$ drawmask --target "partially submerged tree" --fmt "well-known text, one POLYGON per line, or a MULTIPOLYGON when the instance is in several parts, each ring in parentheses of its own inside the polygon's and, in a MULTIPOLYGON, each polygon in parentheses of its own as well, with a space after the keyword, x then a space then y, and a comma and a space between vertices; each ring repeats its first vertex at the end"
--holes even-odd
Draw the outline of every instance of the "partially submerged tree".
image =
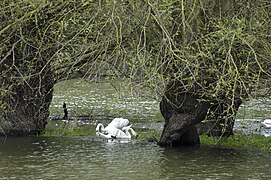
MULTIPOLYGON (((0 78, 3 109, 12 109, 23 113, 22 109, 13 109, 13 104, 21 103, 21 99, 16 98, 16 94, 20 94, 18 87, 34 90, 23 99, 33 102, 29 97, 38 97, 40 103, 33 103, 39 107, 44 102, 48 103, 44 109, 48 110, 51 95, 52 83, 71 77, 82 77, 90 82, 105 77, 124 79, 126 84, 135 89, 140 88, 147 89, 162 98, 161 105, 161 111, 165 119, 165 127, 160 141, 161 145, 199 144, 198 135, 194 126, 201 121, 207 119, 224 120, 228 126, 232 126, 237 110, 242 102, 261 95, 268 96, 268 91, 259 91, 270 87, 270 17, 271 3, 265 0, 253 1, 244 0, 238 1, 207 1, 203 0, 195 1, 172 0, 158 1, 137 1, 133 0, 119 1, 109 1, 103 0, 95 1, 42 1, 35 3, 28 1, 14 3, 10 7, 10 1, 6 0, 1 6, 1 19, 4 23, 0 25, 1 45, 1 76, 7 78, 0 78), (23 13, 18 7, 30 9, 28 13, 23 13), (44 93, 39 93, 43 86, 47 87, 44 93), (49 79, 50 83, 43 84, 43 79, 49 79), (47 101, 41 100, 48 92, 47 101), (34 82, 40 80, 40 84, 35 83, 31 84, 30 80, 34 82), (22 68, 25 63, 31 68, 22 68), (52 82, 52 72, 55 76, 52 82), (8 76, 11 69, 13 73, 8 76), (11 62, 16 59, 16 64, 11 62)), ((21 122, 20 118, 16 118, 16 123, 7 118, 8 123, 15 124, 21 122)), ((32 113, 31 117, 39 117, 41 115, 32 113)), ((41 119, 44 123, 47 115, 41 119)), ((6 110, 3 115, 8 114, 6 110)))
POLYGON ((270 20, 269 20, 271 4, 264 1, 233 1, 229 2, 223 1, 211 1, 188 2, 180 1, 174 4, 181 8, 174 19, 177 21, 176 37, 174 42, 179 42, 175 51, 177 55, 173 59, 178 62, 171 63, 173 68, 169 69, 173 75, 167 88, 161 104, 161 109, 166 121, 165 127, 160 142, 161 145, 173 145, 198 144, 197 134, 194 125, 205 119, 214 119, 217 121, 225 123, 220 135, 228 135, 232 134, 232 128, 236 113, 242 102, 258 96, 260 90, 266 89, 266 94, 269 90, 270 78, 270 43, 269 30, 270 20), (191 134, 194 134, 195 138, 191 138, 191 134))

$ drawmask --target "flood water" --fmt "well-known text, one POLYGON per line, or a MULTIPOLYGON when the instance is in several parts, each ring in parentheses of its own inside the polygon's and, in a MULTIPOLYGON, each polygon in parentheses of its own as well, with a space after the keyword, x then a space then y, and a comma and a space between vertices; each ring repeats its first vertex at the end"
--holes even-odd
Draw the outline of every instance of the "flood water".
POLYGON ((271 179, 271 155, 257 150, 222 148, 212 147, 190 148, 175 149, 169 148, 162 148, 153 143, 145 142, 137 140, 122 142, 105 140, 94 137, 32 137, 28 138, 15 138, 1 139, 0 146, 0 179, 271 179))
MULTIPOLYGON (((11 179, 129 179, 230 179, 271 179, 271 156, 270 152, 265 152, 255 149, 231 148, 205 147, 195 148, 162 148, 154 143, 147 142, 139 140, 125 141, 114 141, 101 139, 97 137, 41 137, 13 138, 10 137, 6 138, 0 138, 0 180, 11 179)), ((69 115, 72 118, 77 118, 84 114, 90 117, 89 122, 97 122, 97 120, 109 120, 113 117, 124 117, 129 119, 133 123, 135 127, 160 129, 163 128, 163 120, 159 111, 159 105, 158 101, 150 98, 142 97, 137 97, 130 94, 123 93, 123 95, 107 84, 89 84, 76 80, 58 83, 55 88, 53 101, 50 108, 50 113, 51 119, 61 119, 63 116, 63 101, 67 104, 69 115)), ((259 124, 260 116, 245 113, 252 112, 251 109, 244 111, 244 108, 251 108, 251 105, 247 104, 242 106, 243 110, 242 113, 248 115, 249 121, 243 116, 239 115, 239 119, 236 124, 235 130, 243 130, 247 133, 263 133, 259 129, 259 124)), ((270 108, 265 108, 265 117, 270 115, 270 108)), ((252 111, 256 111, 254 106, 252 111)))
POLYGON ((94 83, 90 84, 80 80, 74 80, 64 81, 57 84, 54 88, 54 96, 50 108, 52 118, 63 117, 63 110, 62 106, 64 102, 67 104, 68 111, 70 117, 77 117, 83 115, 91 116, 92 120, 96 120, 102 118, 110 117, 112 120, 112 117, 123 117, 127 118, 131 121, 136 122, 140 121, 149 122, 163 121, 161 114, 159 110, 159 102, 153 97, 151 97, 146 94, 136 94, 128 89, 127 88, 125 83, 120 82, 116 81, 113 85, 109 83, 94 83))

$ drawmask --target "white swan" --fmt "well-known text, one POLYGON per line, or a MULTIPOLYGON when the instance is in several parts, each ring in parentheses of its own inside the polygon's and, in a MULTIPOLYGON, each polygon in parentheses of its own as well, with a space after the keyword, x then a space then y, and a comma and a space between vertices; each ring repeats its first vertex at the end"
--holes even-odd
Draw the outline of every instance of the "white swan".
POLYGON ((116 128, 121 129, 126 126, 128 126, 129 122, 129 120, 124 118, 114 118, 114 119, 107 125, 111 127, 111 126, 116 128))
POLYGON ((131 138, 131 134, 128 132, 131 131, 132 135, 136 137, 137 137, 137 133, 130 127, 133 125, 128 126, 129 122, 128 119, 120 118, 115 118, 109 123, 107 127, 104 128, 103 124, 99 123, 96 127, 96 135, 99 136, 106 138, 126 138, 130 139, 131 138))
POLYGON ((129 140, 133 135, 136 139, 138 136, 138 135, 131 127, 132 125, 128 126, 124 127, 123 126, 122 131, 124 131, 126 135, 127 136, 122 138, 129 138, 129 140), (130 130, 132 134, 132 136, 131 135, 129 132, 130 130))
POLYGON ((99 136, 104 137, 102 138, 113 139, 131 139, 133 135, 136 139, 138 137, 137 133, 131 128, 132 125, 129 126, 123 127, 122 130, 115 128, 110 128, 110 131, 106 131, 105 133, 101 132, 97 131, 99 132, 96 131, 96 135, 99 136), (131 135, 130 133, 131 131, 131 135))
POLYGON ((105 138, 116 138, 118 136, 125 136, 125 133, 121 130, 113 126, 106 126, 108 127, 104 128, 103 124, 99 123, 96 128, 96 134, 97 136, 101 136, 105 138))
POLYGON ((120 118, 114 118, 108 125, 108 126, 104 128, 103 124, 99 123, 96 127, 96 135, 99 135, 99 133, 108 134, 112 134, 110 135, 116 136, 118 131, 119 130, 123 128, 124 127, 128 126, 129 122, 129 120, 128 119, 120 118))
POLYGON ((271 119, 265 119, 265 120, 261 122, 261 126, 263 126, 263 127, 268 129, 271 128, 271 119))

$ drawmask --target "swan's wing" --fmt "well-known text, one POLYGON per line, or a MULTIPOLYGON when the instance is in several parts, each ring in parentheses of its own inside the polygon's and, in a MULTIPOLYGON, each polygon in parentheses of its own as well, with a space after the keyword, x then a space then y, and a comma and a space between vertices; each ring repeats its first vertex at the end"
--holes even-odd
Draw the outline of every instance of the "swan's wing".
POLYGON ((116 134, 116 138, 130 138, 126 133, 118 129, 117 133, 116 134))
POLYGON ((116 128, 121 129, 129 124, 129 120, 128 119, 120 118, 114 118, 108 126, 112 126, 116 128))
POLYGON ((107 133, 112 135, 113 136, 117 137, 118 134, 120 130, 118 128, 111 126, 107 126, 105 129, 105 130, 107 133))
POLYGON ((101 136, 108 138, 129 138, 129 136, 124 132, 119 129, 116 128, 111 126, 107 126, 105 129, 108 134, 100 133, 101 136))

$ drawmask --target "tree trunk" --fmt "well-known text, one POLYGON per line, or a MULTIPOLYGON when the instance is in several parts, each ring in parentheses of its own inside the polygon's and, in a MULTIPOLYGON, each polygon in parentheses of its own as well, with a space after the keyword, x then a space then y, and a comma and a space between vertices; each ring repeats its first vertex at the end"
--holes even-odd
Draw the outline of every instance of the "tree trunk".
POLYGON ((48 119, 49 115, 49 106, 52 100, 53 92, 53 76, 49 68, 48 70, 35 75, 22 84, 12 84, 12 93, 11 93, 5 97, 4 119, 0 120, 0 135, 10 136, 33 135, 37 135, 41 133, 44 129, 48 119))
MULTIPOLYGON (((31 45, 23 41, 18 37, 14 35, 10 40, 14 45, 12 54, 7 54, 7 55, 0 65, 0 100, 2 104, 0 107, 0 135, 10 136, 29 135, 35 135, 39 134, 44 130, 49 114, 49 106, 52 100, 53 92, 54 79, 50 64, 48 61, 54 51, 50 50, 44 51, 40 51, 31 45), (22 42, 20 43, 16 43, 14 42, 22 42)), ((28 33, 28 29, 26 29, 22 32, 28 33)), ((31 29, 31 24, 27 28, 31 29)))
POLYGON ((206 102, 199 102, 196 95, 191 94, 187 93, 181 93, 179 90, 177 85, 175 83, 174 85, 170 84, 167 89, 165 95, 160 103, 160 110, 165 120, 164 130, 163 131, 160 140, 158 144, 162 146, 186 146, 184 145, 192 146, 196 146, 200 144, 199 137, 198 133, 195 127, 195 125, 205 119, 209 108, 210 108, 210 104, 206 102))
POLYGON ((198 124, 196 126, 197 129, 199 134, 205 134, 209 136, 218 136, 227 137, 233 135, 233 130, 235 119, 238 109, 240 106, 242 102, 240 99, 236 99, 234 102, 233 106, 229 108, 229 104, 228 106, 226 102, 222 103, 213 105, 210 110, 205 121, 198 124))
POLYGON ((242 101, 239 99, 237 99, 232 108, 227 108, 233 104, 228 105, 225 100, 224 102, 222 99, 220 103, 215 103, 211 98, 208 102, 204 101, 199 101, 197 93, 192 94, 190 93, 186 93, 181 91, 181 86, 176 83, 170 83, 167 87, 165 94, 160 103, 160 110, 165 120, 165 124, 160 140, 158 144, 162 146, 196 146, 200 144, 199 135, 197 129, 199 125, 196 125, 205 119, 208 123, 208 119, 214 121, 219 125, 215 126, 216 135, 223 136, 228 136, 233 134, 233 128, 235 116, 238 109, 242 101))

